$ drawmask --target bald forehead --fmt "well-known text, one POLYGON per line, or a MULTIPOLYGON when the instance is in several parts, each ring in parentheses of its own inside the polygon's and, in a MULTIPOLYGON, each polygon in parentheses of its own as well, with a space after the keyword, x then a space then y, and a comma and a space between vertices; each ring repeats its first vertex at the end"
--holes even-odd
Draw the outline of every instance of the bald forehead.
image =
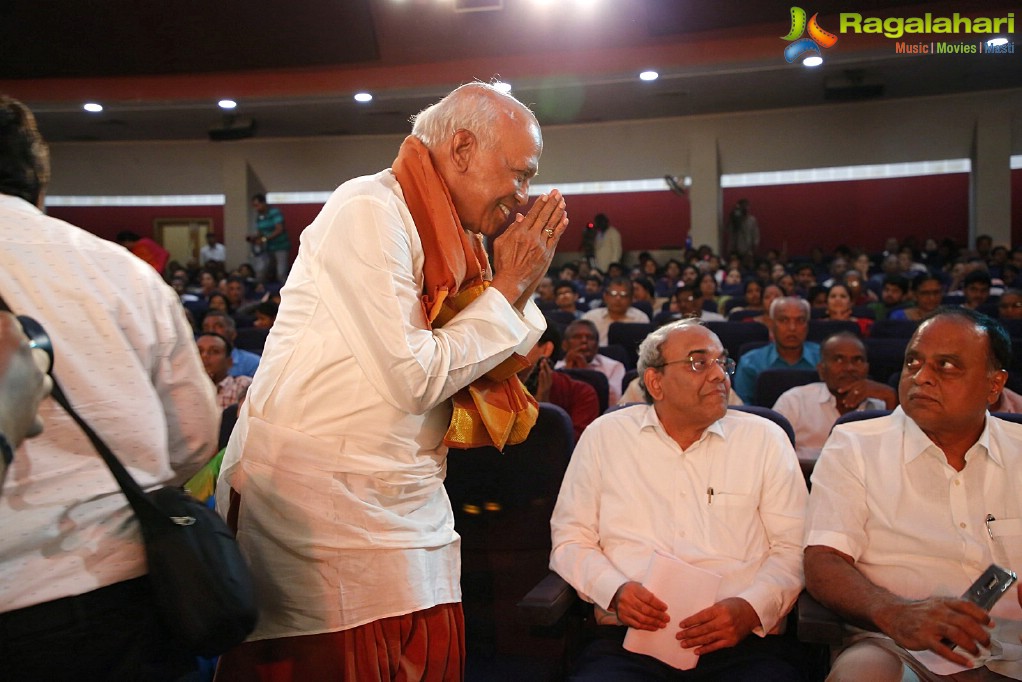
POLYGON ((671 332, 667 338, 666 342, 679 349, 686 354, 704 351, 714 351, 722 349, 722 345, 717 335, 704 326, 694 324, 689 326, 683 326, 671 332))
POLYGON ((861 340, 853 335, 840 335, 831 337, 825 341, 822 347, 822 352, 825 356, 829 356, 833 354, 840 354, 849 355, 856 354, 865 355, 865 345, 861 340))

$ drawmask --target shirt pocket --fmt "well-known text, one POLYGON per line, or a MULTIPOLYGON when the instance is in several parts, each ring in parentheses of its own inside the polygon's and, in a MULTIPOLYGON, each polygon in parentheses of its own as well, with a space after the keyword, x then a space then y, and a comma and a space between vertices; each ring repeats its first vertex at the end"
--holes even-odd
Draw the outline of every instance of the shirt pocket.
POLYGON ((715 490, 709 505, 709 541, 715 551, 734 559, 745 560, 751 554, 761 553, 762 527, 758 512, 758 496, 715 490))
POLYGON ((1007 561, 1006 567, 1018 573, 1022 570, 1022 518, 1010 518, 1006 519, 987 521, 987 527, 993 542, 993 552, 994 560, 998 562, 1007 561))

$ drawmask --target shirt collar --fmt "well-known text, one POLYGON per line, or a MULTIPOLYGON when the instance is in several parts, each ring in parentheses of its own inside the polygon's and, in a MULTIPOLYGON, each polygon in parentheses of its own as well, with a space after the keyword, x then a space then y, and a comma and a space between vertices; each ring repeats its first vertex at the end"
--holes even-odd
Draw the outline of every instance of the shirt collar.
POLYGON ((0 204, 9 209, 38 215, 43 213, 38 207, 23 199, 12 195, 0 194, 0 204))
MULTIPOLYGON (((651 428, 657 430, 667 438, 670 439, 652 404, 648 404, 646 411, 642 418, 640 429, 651 428)), ((724 419, 722 418, 709 425, 700 436, 693 444, 694 445, 704 440, 708 434, 713 434, 726 439, 725 430, 723 424, 724 419)))
MULTIPOLYGON (((903 448, 905 462, 909 463, 922 454, 929 448, 934 448, 939 452, 940 448, 930 439, 914 421, 906 415, 900 405, 894 410, 905 421, 903 448)), ((994 452, 990 446, 990 417, 988 412, 985 417, 984 428, 976 442, 970 446, 970 450, 978 445, 997 466, 1003 467, 1003 461, 1000 453, 994 452)))

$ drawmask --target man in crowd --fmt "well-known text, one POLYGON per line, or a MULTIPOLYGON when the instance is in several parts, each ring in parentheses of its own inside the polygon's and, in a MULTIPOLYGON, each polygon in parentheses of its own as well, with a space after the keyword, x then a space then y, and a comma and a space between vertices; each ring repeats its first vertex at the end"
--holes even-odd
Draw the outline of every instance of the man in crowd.
POLYGON ((774 300, 770 307, 769 314, 773 324, 774 340, 765 346, 744 353, 740 358, 733 387, 745 403, 751 403, 755 396, 756 382, 760 373, 767 368, 779 367, 803 369, 814 369, 820 360, 820 347, 818 343, 806 341, 810 311, 809 303, 804 299, 792 297, 783 297, 774 300))
POLYGON ((695 318, 705 322, 712 321, 725 321, 724 316, 714 312, 705 310, 703 304, 705 299, 698 283, 680 284, 675 292, 674 298, 678 312, 659 313, 654 320, 659 324, 664 324, 678 319, 695 318))
POLYGON ((232 365, 231 352, 232 348, 230 342, 219 334, 211 332, 205 332, 197 336, 196 342, 204 368, 212 381, 216 389, 218 406, 221 410, 239 402, 250 385, 252 380, 249 376, 229 376, 229 370, 232 365))
POLYGON ((1004 320, 1022 320, 1022 290, 1008 288, 1004 291, 999 299, 998 306, 999 319, 1004 320))
POLYGON ((987 302, 990 294, 992 280, 988 272, 984 269, 976 269, 968 273, 963 280, 963 292, 965 299, 962 305, 968 308, 975 310, 987 302))
POLYGON ((959 598, 992 562, 1018 572, 1022 567, 1018 530, 1022 521, 1022 426, 990 417, 986 410, 1002 389, 1011 357, 1011 341, 995 320, 963 307, 945 308, 922 323, 909 341, 899 385, 900 406, 890 416, 838 426, 826 443, 813 475, 805 554, 806 583, 813 596, 845 618, 850 626, 844 648, 834 663, 830 680, 983 680, 1022 679, 1019 636, 1022 631, 1022 612, 1017 587, 1011 588, 990 612, 959 598))
MULTIPOLYGON (((55 352, 54 372, 71 404, 120 458, 143 489, 183 484, 214 451, 218 419, 213 388, 204 372, 179 298, 151 267, 122 248, 43 213, 41 207, 49 176, 48 152, 30 111, 16 100, 0 96, 0 293, 15 313, 31 316, 45 327, 55 352)), ((139 525, 121 490, 83 432, 54 401, 45 401, 39 411, 47 427, 41 435, 22 444, 7 470, 0 501, 0 680, 110 679, 167 681, 185 678, 196 662, 158 622, 139 525)))
POLYGON ((270 260, 274 263, 277 282, 284 283, 290 270, 290 240, 285 227, 283 216, 279 209, 268 205, 265 194, 260 193, 253 196, 251 204, 256 213, 255 225, 256 232, 247 236, 246 240, 252 244, 254 259, 258 280, 263 283, 268 281, 270 260))
POLYGON ((909 289, 909 281, 900 274, 884 275, 881 293, 878 301, 867 304, 869 308, 873 310, 875 320, 886 320, 892 311, 901 307, 905 304, 909 289))
POLYGON ((612 279, 608 284, 603 292, 603 298, 604 306, 593 309, 584 314, 583 318, 594 323, 598 331, 598 343, 602 346, 608 345, 608 332, 610 325, 614 322, 637 323, 650 323, 649 315, 632 306, 633 295, 632 282, 626 278, 621 277, 612 279))
POLYGON ((235 320, 228 314, 221 311, 207 311, 202 322, 202 331, 206 333, 215 333, 226 339, 231 348, 230 353, 232 362, 228 374, 232 376, 241 376, 254 377, 255 373, 259 366, 261 359, 259 355, 237 348, 234 344, 237 334, 235 320))
POLYGON ((222 267, 226 262, 226 252, 225 247, 222 243, 218 243, 215 233, 209 231, 206 235, 206 245, 200 248, 199 255, 199 261, 200 267, 206 267, 211 261, 220 264, 222 267))
POLYGON ((565 410, 572 420, 576 442, 586 427, 600 415, 599 399, 594 388, 585 382, 576 380, 562 372, 555 371, 552 366, 550 360, 560 343, 560 336, 556 327, 551 325, 545 330, 537 343, 525 357, 530 364, 519 373, 520 378, 530 392, 538 402, 547 402, 557 405, 565 410))
POLYGON ((821 346, 821 359, 816 368, 822 381, 790 389, 780 396, 772 408, 788 419, 795 431, 797 451, 801 460, 816 460, 836 420, 842 415, 852 411, 879 409, 893 409, 897 404, 897 395, 891 387, 868 378, 869 365, 864 344, 854 333, 840 332, 827 338, 821 346))
POLYGON ((558 280, 554 285, 556 308, 563 312, 573 315, 575 319, 579 319, 583 313, 577 308, 577 302, 579 298, 577 290, 572 282, 565 280, 558 280))
POLYGON ((546 324, 531 298, 549 266, 568 219, 559 191, 538 197, 527 216, 515 212, 528 201, 529 183, 537 171, 543 142, 537 119, 523 104, 483 82, 462 86, 418 115, 391 169, 349 181, 336 190, 307 230, 260 364, 228 446, 217 491, 218 508, 237 516, 238 541, 251 563, 261 606, 259 622, 250 641, 222 658, 217 678, 229 680, 421 679, 460 679, 464 673, 464 618, 461 609, 459 539, 443 484, 447 448, 521 442, 539 413, 515 375, 546 324), (492 279, 483 240, 493 238, 492 279))
MULTIPOLYGON (((762 418, 726 409, 733 365, 718 338, 696 320, 681 320, 655 330, 640 345, 638 366, 648 403, 614 411, 593 422, 576 447, 562 485, 551 522, 553 547, 550 566, 596 607, 598 622, 654 631, 670 626, 680 646, 701 657, 694 671, 700 679, 799 680, 799 674, 786 659, 790 651, 785 639, 769 635, 781 625, 802 587, 801 544, 807 490, 790 442, 779 427, 762 418), (723 576, 715 595, 703 595, 712 605, 695 613, 674 613, 660 597, 642 584, 655 550, 723 576)), ((598 639, 581 658, 572 680, 643 679, 688 679, 656 659, 626 652, 620 644, 625 628, 613 639, 598 639)))
POLYGON ((567 368, 572 369, 592 369, 600 372, 607 377, 609 386, 608 405, 615 405, 620 398, 625 371, 624 365, 618 361, 598 353, 599 346, 597 326, 589 319, 581 319, 573 322, 566 327, 562 348, 565 357, 556 363, 555 369, 567 368))

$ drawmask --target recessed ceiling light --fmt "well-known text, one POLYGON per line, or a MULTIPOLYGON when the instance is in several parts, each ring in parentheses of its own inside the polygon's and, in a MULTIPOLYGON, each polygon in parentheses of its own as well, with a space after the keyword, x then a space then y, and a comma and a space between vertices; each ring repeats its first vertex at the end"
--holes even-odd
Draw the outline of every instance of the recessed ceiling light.
POLYGON ((996 37, 998 38, 993 38, 987 41, 987 44, 991 46, 999 46, 1004 45, 1008 43, 1008 39, 1004 37, 996 37))
POLYGON ((237 107, 237 101, 230 99, 222 99, 218 101, 218 106, 222 109, 227 109, 225 110, 233 109, 237 107))
POLYGON ((818 56, 810 56, 803 60, 803 65, 807 67, 815 67, 821 65, 823 61, 822 57, 818 56))
POLYGON ((354 99, 358 102, 364 103, 372 101, 373 97, 371 93, 365 92, 359 92, 354 95, 354 99))
POLYGON ((641 80, 646 81, 652 81, 657 80, 659 76, 658 72, 651 70, 640 72, 639 76, 641 80))
POLYGON ((494 81, 492 85, 498 91, 506 94, 511 92, 512 86, 508 83, 501 81, 494 81))
POLYGON ((103 111, 103 105, 94 102, 84 103, 83 108, 84 110, 91 113, 97 113, 103 111))

